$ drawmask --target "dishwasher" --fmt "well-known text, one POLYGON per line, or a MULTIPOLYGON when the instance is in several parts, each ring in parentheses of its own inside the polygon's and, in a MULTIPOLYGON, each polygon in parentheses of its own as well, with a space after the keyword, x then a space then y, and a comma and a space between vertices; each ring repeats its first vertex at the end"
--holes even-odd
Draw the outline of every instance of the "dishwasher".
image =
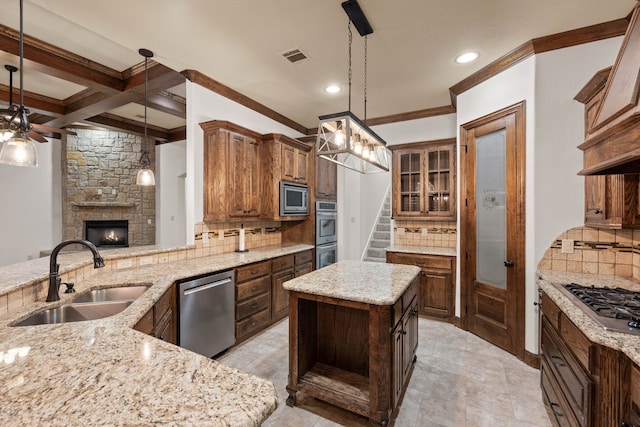
POLYGON ((233 269, 211 275, 188 280, 179 284, 178 291, 179 319, 178 338, 180 347, 190 350, 208 357, 214 356, 232 346, 235 342, 235 327, 234 274, 233 269))

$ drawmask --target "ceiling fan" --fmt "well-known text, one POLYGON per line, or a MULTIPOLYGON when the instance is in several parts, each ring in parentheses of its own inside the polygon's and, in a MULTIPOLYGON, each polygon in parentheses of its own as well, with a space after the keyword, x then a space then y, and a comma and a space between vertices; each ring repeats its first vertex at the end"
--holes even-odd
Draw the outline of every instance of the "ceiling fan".
POLYGON ((22 126, 26 130, 29 137, 39 142, 44 143, 48 142, 46 138, 39 134, 38 131, 65 134, 76 135, 75 132, 34 123, 29 123, 27 115, 29 111, 24 105, 21 111, 20 106, 13 104, 13 73, 19 70, 17 67, 8 64, 3 67, 10 73, 9 84, 9 106, 5 109, 0 109, 0 117, 2 117, 5 123, 4 130, 4 138, 0 136, 2 140, 7 139, 22 126))

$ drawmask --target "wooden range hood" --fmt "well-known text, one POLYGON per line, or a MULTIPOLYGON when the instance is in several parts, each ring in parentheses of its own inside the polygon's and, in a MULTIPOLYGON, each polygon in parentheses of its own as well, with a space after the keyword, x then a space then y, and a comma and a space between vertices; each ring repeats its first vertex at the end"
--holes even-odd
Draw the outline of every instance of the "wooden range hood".
POLYGON ((639 103, 640 87, 640 24, 639 20, 640 2, 635 8, 620 51, 605 84, 601 70, 599 84, 597 74, 587 86, 576 96, 577 100, 584 102, 580 97, 583 92, 594 92, 594 85, 603 84, 603 89, 598 95, 597 102, 592 103, 594 114, 587 120, 585 142, 577 147, 584 152, 583 168, 578 174, 585 175, 640 174, 640 107, 639 103))

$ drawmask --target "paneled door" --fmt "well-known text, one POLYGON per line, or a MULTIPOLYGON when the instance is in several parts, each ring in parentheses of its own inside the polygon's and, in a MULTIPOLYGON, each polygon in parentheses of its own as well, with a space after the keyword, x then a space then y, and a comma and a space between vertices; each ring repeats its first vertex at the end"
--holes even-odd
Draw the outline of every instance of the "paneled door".
POLYGON ((524 219, 525 173, 524 102, 461 126, 461 146, 462 168, 461 193, 464 200, 461 212, 462 235, 461 240, 461 295, 463 324, 473 333, 523 359, 524 355, 524 332, 525 328, 524 303, 525 294, 524 261, 525 223, 524 219))

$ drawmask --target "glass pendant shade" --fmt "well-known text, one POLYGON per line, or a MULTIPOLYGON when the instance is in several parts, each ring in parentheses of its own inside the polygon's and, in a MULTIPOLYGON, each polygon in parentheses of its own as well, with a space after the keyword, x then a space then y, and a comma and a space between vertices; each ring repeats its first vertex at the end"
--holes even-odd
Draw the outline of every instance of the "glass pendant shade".
POLYGON ((26 133, 22 132, 15 132, 11 138, 4 142, 0 151, 0 164, 27 167, 38 167, 38 157, 35 145, 26 133))
POLYGON ((389 152, 384 141, 349 111, 340 113, 318 117, 320 120, 316 142, 316 154, 319 156, 343 166, 361 173, 371 173, 389 171, 389 152))
POLYGON ((155 185, 155 181, 154 172, 150 169, 141 169, 137 172, 136 183, 137 185, 146 186, 151 186, 155 185))

